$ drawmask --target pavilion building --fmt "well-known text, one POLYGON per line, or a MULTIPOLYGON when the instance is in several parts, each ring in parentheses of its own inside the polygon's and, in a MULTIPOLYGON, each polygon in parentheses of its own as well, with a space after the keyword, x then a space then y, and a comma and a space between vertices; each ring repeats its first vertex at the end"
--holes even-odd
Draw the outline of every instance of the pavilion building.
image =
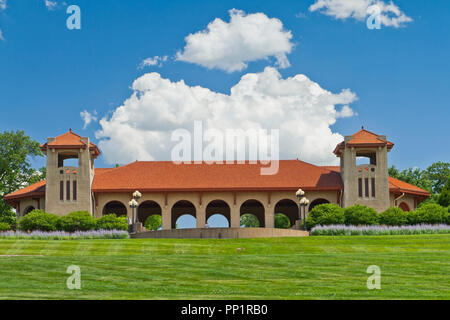
POLYGON ((260 175, 261 164, 242 163, 226 164, 178 164, 168 161, 138 161, 114 168, 95 168, 94 161, 100 154, 100 150, 86 137, 82 137, 71 131, 50 139, 40 147, 46 156, 46 179, 4 196, 5 200, 16 209, 19 219, 34 209, 42 209, 48 212, 64 215, 74 211, 88 211, 95 217, 112 213, 131 217, 131 210, 128 204, 134 191, 139 190, 142 194, 137 211, 137 219, 143 223, 149 215, 157 214, 162 216, 162 229, 175 229, 177 219, 186 213, 196 218, 197 228, 203 228, 210 217, 215 214, 221 214, 227 219, 230 227, 239 227, 241 215, 250 213, 257 217, 260 227, 274 228, 274 214, 280 213, 285 214, 293 226, 299 218, 298 200, 295 193, 301 187, 310 201, 306 209, 307 213, 317 204, 332 203, 345 207, 358 203, 372 207, 379 212, 396 205, 405 211, 415 209, 420 202, 429 197, 429 192, 388 176, 388 153, 395 145, 384 136, 372 133, 363 128, 337 145, 333 153, 340 159, 340 166, 319 166, 298 160, 279 160, 279 171, 273 175, 260 175), (66 166, 67 159, 77 159, 77 165, 66 166), (366 164, 356 164, 359 158, 368 159, 366 164))

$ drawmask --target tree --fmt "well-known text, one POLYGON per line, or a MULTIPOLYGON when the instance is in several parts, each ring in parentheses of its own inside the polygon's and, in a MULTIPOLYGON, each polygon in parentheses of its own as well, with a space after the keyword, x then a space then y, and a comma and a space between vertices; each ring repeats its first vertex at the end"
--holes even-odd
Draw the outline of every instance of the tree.
POLYGON ((289 218, 286 215, 282 214, 275 214, 274 219, 274 224, 275 228, 277 228, 288 229, 290 226, 290 222, 289 218))
POLYGON ((257 217, 252 214, 243 214, 240 219, 240 225, 248 228, 249 227, 259 227, 259 222, 257 218, 257 217))
POLYGON ((434 163, 426 169, 430 180, 431 182, 432 191, 437 194, 441 192, 447 183, 450 178, 450 163, 447 163, 439 161, 434 163))
POLYGON ((449 207, 450 205, 450 179, 447 179, 447 183, 446 184, 442 190, 437 200, 438 204, 444 207, 449 207))
POLYGON ((145 227, 147 230, 151 230, 153 231, 158 230, 161 226, 162 222, 162 218, 161 216, 157 214, 154 214, 152 215, 146 219, 145 223, 145 227))
POLYGON ((3 196, 29 184, 34 179, 36 179, 36 170, 32 168, 30 161, 30 157, 42 156, 39 143, 33 140, 22 131, 6 131, 0 134, 0 217, 11 214, 12 210, 10 206, 3 201, 3 196))

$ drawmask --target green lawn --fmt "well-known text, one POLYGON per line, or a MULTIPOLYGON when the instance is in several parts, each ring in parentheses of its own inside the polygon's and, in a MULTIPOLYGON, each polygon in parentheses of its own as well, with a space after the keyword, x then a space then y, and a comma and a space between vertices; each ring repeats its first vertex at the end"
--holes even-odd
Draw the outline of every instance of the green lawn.
POLYGON ((153 239, 58 241, 24 240, 0 240, 0 299, 329 299, 450 299, 450 235, 418 235, 414 236, 377 236, 321 237, 216 240, 196 239, 191 240, 153 239), (70 290, 66 288, 66 270, 69 265, 77 265, 81 268, 82 290, 70 290), (378 265, 381 269, 381 290, 368 290, 366 286, 367 277, 366 270, 369 265, 378 265), (245 251, 237 253, 237 247, 246 247, 245 251))

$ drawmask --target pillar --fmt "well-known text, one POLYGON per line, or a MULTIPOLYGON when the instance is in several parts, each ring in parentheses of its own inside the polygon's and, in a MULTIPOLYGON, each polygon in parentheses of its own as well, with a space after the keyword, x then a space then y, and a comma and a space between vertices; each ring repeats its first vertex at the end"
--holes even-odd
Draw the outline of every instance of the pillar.
POLYGON ((265 207, 265 228, 274 228, 274 217, 275 211, 274 213, 275 207, 274 205, 273 207, 269 205, 270 206, 265 207))
POLYGON ((164 230, 168 230, 172 229, 171 222, 172 224, 171 217, 171 211, 169 207, 168 206, 164 206, 162 209, 162 229, 164 230))
POLYGON ((233 228, 239 228, 240 226, 240 207, 236 205, 232 205, 230 208, 230 227, 233 228))
POLYGON ((196 208, 196 216, 197 228, 205 228, 206 220, 206 206, 203 206, 203 205, 198 208, 196 208))

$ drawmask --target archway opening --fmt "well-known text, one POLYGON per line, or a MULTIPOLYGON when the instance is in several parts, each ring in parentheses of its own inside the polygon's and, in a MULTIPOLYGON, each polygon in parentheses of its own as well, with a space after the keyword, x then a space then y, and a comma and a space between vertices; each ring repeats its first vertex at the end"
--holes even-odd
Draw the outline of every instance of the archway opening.
POLYGON ((102 215, 112 214, 116 214, 116 216, 127 216, 127 209, 125 205, 122 202, 118 201, 109 201, 104 207, 102 213, 102 215))
POLYGON ((409 212, 410 210, 409 205, 407 203, 403 202, 401 202, 399 206, 400 209, 406 212, 409 212))
POLYGON ((275 217, 276 219, 276 214, 282 214, 288 218, 290 226, 294 226, 296 221, 300 219, 299 216, 299 211, 297 203, 295 201, 288 199, 283 199, 279 201, 278 201, 274 208, 275 217))
POLYGON ((152 215, 148 216, 143 224, 146 229, 150 231, 160 230, 162 227, 162 216, 157 214, 150 214, 152 215))
POLYGON ((193 216, 189 214, 184 214, 180 216, 179 216, 175 222, 174 229, 197 228, 196 227, 196 218, 193 216))
POLYGON ((260 227, 260 223, 258 218, 253 214, 248 213, 246 214, 241 215, 240 220, 240 226, 246 228, 251 228, 249 227, 256 228, 260 227))
POLYGON ((31 211, 35 210, 35 207, 31 206, 29 206, 24 210, 24 214, 23 214, 24 216, 31 212, 31 211))
POLYGON ((213 228, 216 227, 230 227, 230 207, 225 201, 221 200, 213 200, 207 205, 205 215, 206 213, 206 219, 208 226, 213 228))
POLYGON ((172 229, 179 228, 196 228, 196 210, 194 205, 190 201, 184 200, 180 200, 174 204, 171 210, 172 229), (192 224, 195 219, 195 225, 192 224), (183 216, 185 216, 181 219, 178 219, 183 216), (188 217, 191 216, 191 218, 188 217))
MULTIPOLYGON (((259 227, 265 227, 265 216, 264 218, 265 213, 264 206, 259 201, 255 200, 247 200, 241 205, 240 210, 241 222, 241 226, 246 224, 244 223, 243 225, 242 221, 243 219, 245 220, 249 218, 243 218, 241 217, 244 215, 249 214, 253 215, 257 218, 259 225, 259 227)), ((249 223, 248 221, 247 224, 249 223)))
POLYGON ((142 223, 144 226, 146 222, 149 217, 153 215, 157 215, 162 216, 162 210, 160 206, 157 202, 150 200, 148 200, 141 203, 138 208, 138 221, 142 223))
POLYGON ((224 215, 220 214, 212 214, 207 220, 207 224, 209 228, 228 228, 229 226, 229 221, 224 215))
POLYGON ((274 226, 275 228, 286 229, 290 228, 292 225, 290 220, 289 217, 284 214, 280 213, 276 213, 274 216, 274 226))
POLYGON ((327 200, 322 198, 317 198, 319 199, 316 199, 310 203, 309 207, 308 212, 310 211, 316 206, 320 204, 324 204, 331 203, 327 200))

